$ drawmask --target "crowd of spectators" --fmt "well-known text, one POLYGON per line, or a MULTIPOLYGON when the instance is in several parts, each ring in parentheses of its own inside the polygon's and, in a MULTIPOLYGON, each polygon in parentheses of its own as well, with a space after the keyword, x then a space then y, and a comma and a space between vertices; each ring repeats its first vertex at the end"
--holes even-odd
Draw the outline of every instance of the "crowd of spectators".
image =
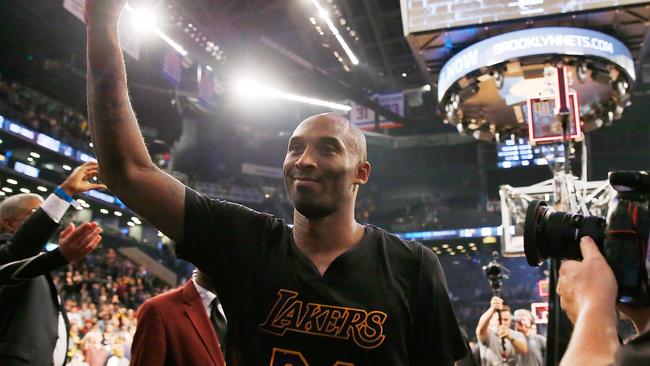
POLYGON ((20 123, 27 127, 65 142, 70 145, 87 150, 90 134, 88 121, 85 115, 66 106, 20 83, 8 81, 0 77, 0 115, 20 123))
POLYGON ((58 289, 65 307, 70 324, 68 358, 71 366, 117 366, 128 365, 131 345, 136 326, 135 313, 139 305, 149 298, 170 289, 170 287, 159 280, 143 267, 137 265, 111 248, 101 248, 86 257, 83 261, 69 265, 53 273, 53 280, 58 289))

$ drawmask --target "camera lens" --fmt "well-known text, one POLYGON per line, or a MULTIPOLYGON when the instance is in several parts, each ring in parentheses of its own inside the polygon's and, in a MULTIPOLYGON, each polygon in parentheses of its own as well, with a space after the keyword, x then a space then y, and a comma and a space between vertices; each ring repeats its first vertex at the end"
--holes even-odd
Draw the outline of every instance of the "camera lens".
POLYGON ((586 216, 552 210, 545 201, 535 200, 530 203, 527 210, 524 227, 524 249, 527 261, 532 266, 538 266, 549 257, 555 259, 582 259, 580 252, 579 241, 584 236, 591 236, 601 250, 605 231, 605 218, 594 216, 586 216))

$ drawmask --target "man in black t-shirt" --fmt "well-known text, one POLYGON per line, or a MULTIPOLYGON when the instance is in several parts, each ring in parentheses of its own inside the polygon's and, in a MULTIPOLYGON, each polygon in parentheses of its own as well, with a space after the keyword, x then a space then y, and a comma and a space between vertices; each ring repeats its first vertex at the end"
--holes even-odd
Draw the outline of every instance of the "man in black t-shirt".
POLYGON ((447 293, 441 266, 433 252, 416 242, 406 242, 378 228, 357 223, 353 217, 358 188, 367 182, 371 168, 367 158, 365 138, 361 131, 341 116, 325 114, 309 117, 297 127, 290 140, 283 167, 286 189, 295 207, 292 228, 281 220, 229 202, 208 199, 159 170, 149 158, 128 100, 125 72, 117 35, 117 24, 126 0, 87 0, 85 13, 88 45, 88 102, 92 134, 103 180, 120 199, 177 242, 177 255, 192 262, 213 278, 229 323, 227 358, 228 365, 449 365, 464 356, 466 351, 447 293))

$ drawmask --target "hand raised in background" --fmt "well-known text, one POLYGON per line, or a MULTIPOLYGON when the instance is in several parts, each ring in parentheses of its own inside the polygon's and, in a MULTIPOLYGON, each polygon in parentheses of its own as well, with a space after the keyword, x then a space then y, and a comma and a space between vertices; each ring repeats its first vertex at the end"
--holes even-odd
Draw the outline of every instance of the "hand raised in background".
POLYGON ((91 179, 97 177, 99 169, 97 162, 87 162, 77 167, 59 187, 71 196, 80 193, 95 189, 105 189, 106 185, 99 183, 93 183, 91 179))

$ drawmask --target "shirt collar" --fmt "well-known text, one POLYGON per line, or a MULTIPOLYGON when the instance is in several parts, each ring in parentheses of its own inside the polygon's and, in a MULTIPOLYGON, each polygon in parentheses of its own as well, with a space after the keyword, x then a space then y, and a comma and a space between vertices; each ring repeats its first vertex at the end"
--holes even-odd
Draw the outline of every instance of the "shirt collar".
POLYGON ((199 285, 196 280, 192 277, 192 281, 201 299, 203 305, 206 310, 207 310, 208 314, 210 313, 210 306, 212 302, 216 297, 216 295, 210 291, 199 285))

